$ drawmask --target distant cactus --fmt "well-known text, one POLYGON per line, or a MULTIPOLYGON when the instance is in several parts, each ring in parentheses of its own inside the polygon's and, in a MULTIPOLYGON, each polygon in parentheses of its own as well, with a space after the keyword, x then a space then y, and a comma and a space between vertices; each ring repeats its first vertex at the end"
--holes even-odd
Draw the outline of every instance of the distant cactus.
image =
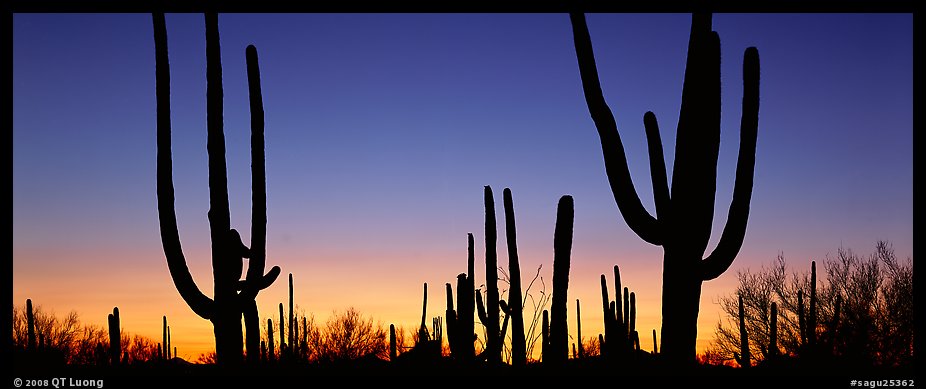
POLYGON ((811 261, 811 282, 810 289, 811 287, 810 298, 809 313, 807 321, 807 345, 814 353, 816 344, 817 313, 816 273, 816 268, 815 261, 811 261))
POLYGON ((289 301, 288 299, 289 305, 288 306, 289 310, 288 323, 289 327, 288 338, 289 343, 288 345, 290 353, 294 354, 296 350, 295 343, 296 335, 297 331, 295 323, 294 312, 294 302, 293 291, 294 287, 293 278, 293 274, 289 273, 288 279, 289 283, 289 301))
POLYGON ((800 288, 797 293, 798 305, 799 334, 800 341, 800 345, 802 348, 806 346, 807 342, 805 313, 804 304, 804 299, 803 292, 800 288))
POLYGON ((543 310, 542 316, 541 337, 541 360, 546 363, 550 350, 550 330, 549 317, 548 310, 543 310))
POLYGON ((161 345, 160 350, 164 359, 170 359, 168 355, 168 348, 169 350, 168 341, 168 327, 167 320, 166 316, 163 316, 162 325, 162 341, 161 345))
POLYGON ((581 316, 580 303, 579 299, 576 299, 576 319, 577 329, 578 347, 577 352, 574 352, 576 358, 583 358, 585 354, 584 349, 582 342, 581 320, 581 316))
POLYGON ((471 361, 475 356, 475 292, 474 269, 475 256, 474 247, 474 238, 471 233, 467 235, 468 245, 467 272, 465 277, 462 281, 458 276, 457 305, 457 314, 460 331, 462 337, 460 345, 463 359, 471 361))
MULTIPOLYGON (((228 196, 223 123, 221 54, 219 40, 218 15, 206 14, 207 113, 210 203, 209 218, 215 293, 214 300, 204 295, 194 281, 187 266, 180 242, 174 205, 174 193, 172 171, 170 111, 170 81, 166 26, 164 14, 156 12, 153 16, 155 48, 157 112, 157 192, 161 239, 171 277, 180 295, 196 314, 213 323, 216 342, 216 355, 218 364, 238 364, 242 359, 242 314, 247 328, 247 346, 251 351, 259 348, 259 321, 255 299, 258 292, 273 283, 280 273, 279 267, 273 267, 267 274, 263 274, 266 254, 266 188, 264 150, 264 123, 256 49, 252 46, 247 47, 246 54, 251 113, 252 189, 252 240, 250 249, 243 245, 237 232, 231 228, 228 196), (244 257, 250 258, 247 275, 244 281, 240 281, 244 257)), ((257 353, 250 353, 255 361, 257 353)))
POLYGON ((429 336, 426 324, 427 310, 427 283, 424 283, 423 290, 423 303, 421 320, 418 332, 418 342, 423 343, 429 341, 429 336))
POLYGON ((749 345, 748 335, 745 322, 745 309, 742 296, 740 294, 738 298, 739 304, 739 314, 740 346, 740 353, 734 353, 735 359, 740 366, 744 368, 747 368, 751 366, 751 359, 749 345))
POLYGON ((27 335, 27 350, 35 352, 36 348, 36 339, 35 320, 32 302, 31 299, 27 299, 26 302, 27 335))
POLYGON ((624 150, 614 117, 602 94, 587 24, 583 14, 571 13, 575 47, 584 93, 590 114, 598 130, 607 174, 616 203, 627 225, 645 241, 664 248, 662 320, 662 354, 673 364, 694 364, 696 353, 697 323, 702 282, 716 278, 727 270, 740 250, 745 234, 752 192, 758 122, 759 92, 759 64, 758 51, 752 47, 745 50, 743 70, 744 86, 740 144, 733 195, 726 224, 718 245, 710 255, 703 259, 711 233, 713 221, 720 136, 720 37, 711 30, 711 15, 693 15, 676 140, 676 151, 670 192, 657 121, 653 112, 647 112, 644 117, 655 203, 656 218, 643 207, 632 181, 624 150))
POLYGON ((390 357, 390 361, 395 362, 397 357, 396 333, 395 324, 390 324, 389 352, 390 357))
MULTIPOLYGON (((506 238, 509 262, 509 274, 510 284, 508 304, 510 308, 511 324, 511 362, 513 366, 522 366, 526 364, 526 346, 525 331, 523 319, 523 309, 519 258, 517 249, 516 226, 512 195, 510 188, 504 188, 503 193, 503 201, 505 212, 506 238)), ((582 355, 582 347, 580 343, 579 351, 582 355)))
POLYGON ((269 362, 273 362, 275 358, 274 333, 272 319, 267 318, 267 346, 268 348, 267 359, 269 362))
POLYGON ((778 328, 777 330, 778 312, 777 303, 772 301, 771 306, 771 310, 769 322, 769 343, 768 352, 770 357, 774 358, 779 355, 779 351, 777 339, 778 339, 778 328))
POLYGON ((451 285, 447 283, 447 305, 446 309, 448 341, 453 359, 459 362, 468 363, 473 361, 475 356, 474 337, 475 292, 473 278, 475 256, 474 249, 474 239, 473 234, 467 233, 467 273, 462 273, 457 276, 457 308, 453 310, 453 295, 451 285))
POLYGON ((280 360, 283 361, 285 357, 289 356, 284 354, 286 354, 287 347, 285 337, 284 311, 283 303, 279 303, 279 329, 280 337, 279 352, 280 360))
POLYGON ((119 309, 115 307, 112 314, 108 314, 108 323, 110 342, 110 352, 111 364, 115 366, 119 365, 122 354, 121 335, 119 309))
POLYGON ((450 283, 446 283, 446 307, 445 314, 448 338, 448 345, 450 349, 451 356, 456 356, 460 351, 458 344, 460 340, 460 336, 458 332, 457 315, 454 306, 452 285, 450 283))
POLYGON ((549 346, 550 353, 545 361, 555 363, 565 362, 568 358, 567 301, 567 295, 571 254, 573 239, 574 205, 572 196, 565 195, 561 197, 558 204, 554 235, 553 293, 551 307, 549 346))

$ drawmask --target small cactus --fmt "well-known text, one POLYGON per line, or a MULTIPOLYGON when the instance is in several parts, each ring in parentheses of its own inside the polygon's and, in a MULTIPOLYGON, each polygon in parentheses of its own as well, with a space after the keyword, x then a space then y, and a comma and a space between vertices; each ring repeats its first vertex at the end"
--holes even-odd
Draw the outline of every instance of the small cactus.
POLYGON ((288 322, 289 328, 288 332, 289 348, 290 352, 293 353, 295 352, 295 345, 296 333, 294 313, 294 302, 293 291, 294 287, 293 274, 289 273, 288 279, 289 283, 288 298, 289 296, 289 306, 288 304, 289 312, 288 322))
POLYGON ((33 309, 33 305, 31 299, 27 299, 26 302, 27 335, 27 349, 30 351, 36 351, 36 340, 35 321, 33 309))
POLYGON ((421 321, 419 328, 418 335, 418 339, 419 343, 423 343, 429 341, 429 336, 426 324, 427 308, 427 283, 424 283, 423 290, 423 303, 421 321))
POLYGON ((122 354, 121 340, 120 321, 119 311, 118 307, 115 307, 112 314, 108 315, 109 332, 110 340, 110 352, 111 364, 115 366, 119 365, 122 354))
POLYGON ((816 266, 815 261, 812 261, 811 266, 811 285, 809 315, 807 322, 807 337, 808 345, 812 350, 815 348, 816 340, 817 314, 816 304, 817 300, 816 291, 816 266))
POLYGON ((577 353, 574 352, 576 358, 583 358, 585 354, 584 349, 582 342, 581 320, 581 316, 580 303, 579 299, 576 299, 576 317, 578 345, 577 353))
POLYGON ((541 360, 546 363, 547 357, 550 349, 549 344, 550 343, 549 336, 550 329, 549 318, 548 310, 543 310, 542 316, 541 337, 541 360))
POLYGON ((735 358, 741 367, 746 368, 751 366, 748 336, 745 321, 745 309, 742 296, 740 294, 738 299, 739 305, 739 318, 740 340, 740 353, 734 353, 735 358))
POLYGON ((768 347, 769 356, 773 358, 777 357, 779 353, 779 350, 777 342, 777 336, 778 338, 777 330, 778 312, 777 303, 773 302, 771 304, 771 310, 769 322, 769 349, 768 347))
POLYGON ((168 327, 167 320, 166 316, 163 316, 162 323, 162 342, 160 346, 160 352, 164 359, 170 359, 168 356, 168 327))
POLYGON ((284 308, 283 303, 279 303, 279 317, 280 315, 279 324, 280 341, 279 348, 280 352, 279 353, 281 362, 283 360, 286 348, 285 332, 284 315, 284 308))
POLYGON ((799 329, 800 345, 802 348, 806 346, 807 342, 805 313, 804 304, 804 300, 803 291, 799 289, 797 293, 798 303, 798 311, 799 329))
POLYGON ((274 362, 275 357, 274 333, 272 319, 268 318, 267 321, 267 331, 268 329, 267 338, 267 346, 268 350, 267 355, 267 360, 270 362, 274 362))
POLYGON ((396 333, 395 326, 394 324, 390 324, 389 352, 390 358, 392 362, 396 361, 397 356, 396 333))

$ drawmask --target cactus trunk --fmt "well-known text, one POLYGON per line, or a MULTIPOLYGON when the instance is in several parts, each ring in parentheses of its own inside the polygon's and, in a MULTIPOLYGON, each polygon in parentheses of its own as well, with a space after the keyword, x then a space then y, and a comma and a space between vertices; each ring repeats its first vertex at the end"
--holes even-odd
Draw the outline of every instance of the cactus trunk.
POLYGON ((424 283, 423 288, 423 303, 421 320, 418 332, 418 341, 421 343, 427 342, 429 339, 426 323, 427 301, 427 283, 424 283))
POLYGON ((777 303, 773 302, 771 304, 771 310, 769 323, 769 355, 773 357, 778 356, 779 352, 777 341, 778 335, 777 327, 778 313, 777 303))
POLYGON ((284 312, 284 308, 283 303, 279 303, 279 324, 280 342, 279 347, 280 353, 280 358, 281 362, 284 358, 284 355, 287 348, 286 344, 285 335, 284 312))
POLYGON ((119 365, 122 354, 121 335, 119 309, 115 307, 112 314, 108 314, 108 325, 110 341, 110 352, 111 364, 115 366, 119 365))
POLYGON ((267 357, 268 361, 272 362, 275 358, 275 354, 274 335, 272 319, 267 318, 267 338, 268 352, 267 357))
POLYGON ((30 351, 36 351, 36 340, 35 321, 34 316, 33 305, 31 299, 27 299, 26 302, 27 335, 27 349, 30 351))
POLYGON ((486 343, 487 361, 491 364, 501 364, 501 346, 498 341, 499 337, 499 294, 497 286, 498 273, 497 268, 497 232, 494 197, 490 186, 485 186, 484 190, 485 210, 485 245, 486 291, 486 316, 483 322, 486 328, 486 343))
POLYGON ((508 303, 511 313, 511 362, 513 366, 521 366, 526 365, 526 346, 525 331, 523 319, 523 300, 521 286, 520 266, 517 248, 516 226, 512 195, 509 188, 504 188, 503 193, 503 199, 505 211, 506 237, 509 260, 509 269, 510 287, 508 303))
POLYGON ((295 352, 295 345, 294 347, 295 340, 295 323, 294 314, 293 281, 293 276, 290 272, 288 277, 289 285, 289 295, 288 306, 289 310, 288 323, 289 328, 288 337, 287 337, 289 342, 288 344, 290 352, 295 352))
POLYGON ((739 357, 737 360, 741 367, 746 368, 751 367, 751 359, 749 345, 748 335, 745 322, 745 309, 742 296, 741 294, 738 298, 739 309, 738 313, 739 319, 740 343, 740 350, 739 357))
POLYGON ((576 318, 578 346, 576 357, 580 358, 584 357, 584 347, 582 343, 581 320, 581 316, 580 303, 579 299, 576 299, 576 318))
POLYGON ((467 236, 468 247, 467 268, 467 275, 458 275, 457 290, 457 319, 456 323, 459 328, 458 332, 460 336, 458 343, 461 360, 468 361, 472 361, 475 356, 475 308, 474 265, 475 260, 474 237, 470 232, 467 236))
POLYGON ((561 197, 558 204, 554 238, 553 293, 551 307, 550 330, 550 343, 548 361, 555 363, 565 362, 568 358, 567 303, 567 295, 572 245, 574 216, 574 202, 571 196, 566 195, 561 197))
POLYGON ((548 310, 544 310, 542 314, 541 339, 541 359, 543 362, 547 362, 550 349, 549 345, 550 343, 549 335, 550 331, 550 327, 548 310))
POLYGON ((390 357, 390 361, 395 362, 397 357, 396 333, 395 326, 394 324, 390 324, 389 353, 390 357))
POLYGON ((817 298, 816 293, 816 268, 815 261, 812 261, 811 266, 811 277, 809 313, 807 324, 806 333, 808 345, 812 351, 815 351, 816 338, 817 316, 816 302, 817 298))

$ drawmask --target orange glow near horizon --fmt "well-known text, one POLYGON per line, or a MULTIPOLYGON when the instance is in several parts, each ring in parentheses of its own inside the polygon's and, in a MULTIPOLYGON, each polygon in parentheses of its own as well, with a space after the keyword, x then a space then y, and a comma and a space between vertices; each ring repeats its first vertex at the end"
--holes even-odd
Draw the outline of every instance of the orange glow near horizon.
MULTIPOLYGON (((133 267, 112 266, 104 271, 92 267, 92 263, 120 263, 114 260, 106 261, 98 256, 71 261, 54 268, 42 268, 41 263, 20 252, 14 265, 14 304, 21 307, 29 297, 37 307, 60 316, 72 310, 78 313, 82 323, 106 327, 106 316, 117 306, 120 310, 123 331, 161 341, 162 317, 166 315, 171 328, 172 342, 182 358, 195 361, 200 355, 215 350, 211 323, 195 315, 182 300, 173 285, 161 252, 146 251, 129 257, 129 252, 112 253, 114 258, 129 258, 133 267)), ((314 318, 322 326, 332 313, 353 307, 387 330, 390 323, 411 332, 420 324, 423 282, 428 282, 428 325, 431 317, 444 316, 446 296, 444 284, 455 280, 455 275, 465 268, 465 255, 423 252, 420 256, 441 259, 429 261, 427 266, 400 269, 389 264, 407 255, 381 256, 377 259, 342 256, 330 256, 314 266, 312 258, 299 261, 279 256, 281 262, 297 264, 284 267, 283 274, 272 286, 257 296, 262 321, 279 318, 278 304, 282 302, 288 315, 288 273, 294 274, 294 298, 297 311, 314 318)), ((603 272, 608 279, 609 295, 614 296, 612 265, 600 266, 601 260, 588 252, 579 257, 574 253, 570 274, 568 305, 570 344, 576 340, 575 300, 580 299, 583 339, 595 338, 603 329, 599 277, 603 272)), ((652 350, 652 330, 661 331, 661 257, 644 260, 625 260, 621 268, 622 283, 636 294, 637 313, 636 320, 642 350, 652 350)), ((723 317, 714 301, 718 295, 731 293, 735 286, 735 271, 731 269, 717 280, 704 283, 699 321, 698 351, 703 352, 710 342, 718 319, 723 317)), ((524 250, 521 258, 541 258, 541 260, 521 260, 523 288, 527 288, 539 265, 543 265, 540 274, 546 286, 546 293, 552 293, 552 260, 524 250)), ((209 259, 194 250, 187 254, 193 276, 206 295, 211 295, 211 271, 208 267, 209 259)), ((484 271, 477 246, 476 286, 484 283, 484 271)), ((525 325, 529 326, 533 307, 529 301, 525 306, 525 325)), ((507 268, 507 259, 501 243, 499 264, 507 268)), ((537 296, 542 286, 539 278, 530 292, 537 296)), ((500 292, 506 295, 506 284, 499 281, 500 292)), ((477 319, 477 334, 482 335, 477 319)))

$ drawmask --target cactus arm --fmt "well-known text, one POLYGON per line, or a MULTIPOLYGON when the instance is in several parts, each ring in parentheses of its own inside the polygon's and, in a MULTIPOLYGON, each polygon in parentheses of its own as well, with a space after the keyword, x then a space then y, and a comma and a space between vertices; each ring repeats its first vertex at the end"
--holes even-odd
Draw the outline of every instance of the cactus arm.
POLYGON ((266 226, 267 222, 266 199, 266 179, 264 121, 264 115, 257 50, 253 45, 249 45, 246 50, 246 57, 248 78, 251 121, 252 196, 252 215, 250 259, 245 286, 243 290, 244 299, 253 299, 259 291, 268 287, 276 280, 280 273, 279 267, 274 266, 267 274, 263 274, 266 262, 266 226))
POLYGON ((163 13, 154 13, 153 17, 156 59, 157 136, 158 147, 157 158, 157 191, 159 222, 161 239, 171 276, 174 284, 183 299, 196 314, 208 320, 214 314, 214 302, 200 290, 193 279, 185 260, 180 240, 174 206, 175 200, 172 176, 170 105, 170 80, 166 25, 163 13))
POLYGON ((590 38, 584 14, 578 13, 569 13, 573 28, 574 40, 583 89, 589 111, 598 130, 605 162, 606 171, 614 198, 627 225, 646 242, 656 245, 663 244, 663 236, 659 233, 657 220, 644 208, 633 184, 624 150, 614 117, 602 94, 590 38))
POLYGON ((647 139, 650 167, 651 178, 653 189, 657 220, 666 220, 670 198, 663 152, 663 148, 657 120, 655 114, 648 111, 644 116, 644 125, 647 139))
POLYGON ((751 47, 744 52, 744 88, 741 124, 741 136, 736 173, 733 198, 730 205, 727 221, 720 240, 716 248, 702 263, 702 279, 706 281, 717 277, 728 269, 741 247, 745 236, 753 185, 758 122, 759 96, 759 64, 758 49, 751 47))

